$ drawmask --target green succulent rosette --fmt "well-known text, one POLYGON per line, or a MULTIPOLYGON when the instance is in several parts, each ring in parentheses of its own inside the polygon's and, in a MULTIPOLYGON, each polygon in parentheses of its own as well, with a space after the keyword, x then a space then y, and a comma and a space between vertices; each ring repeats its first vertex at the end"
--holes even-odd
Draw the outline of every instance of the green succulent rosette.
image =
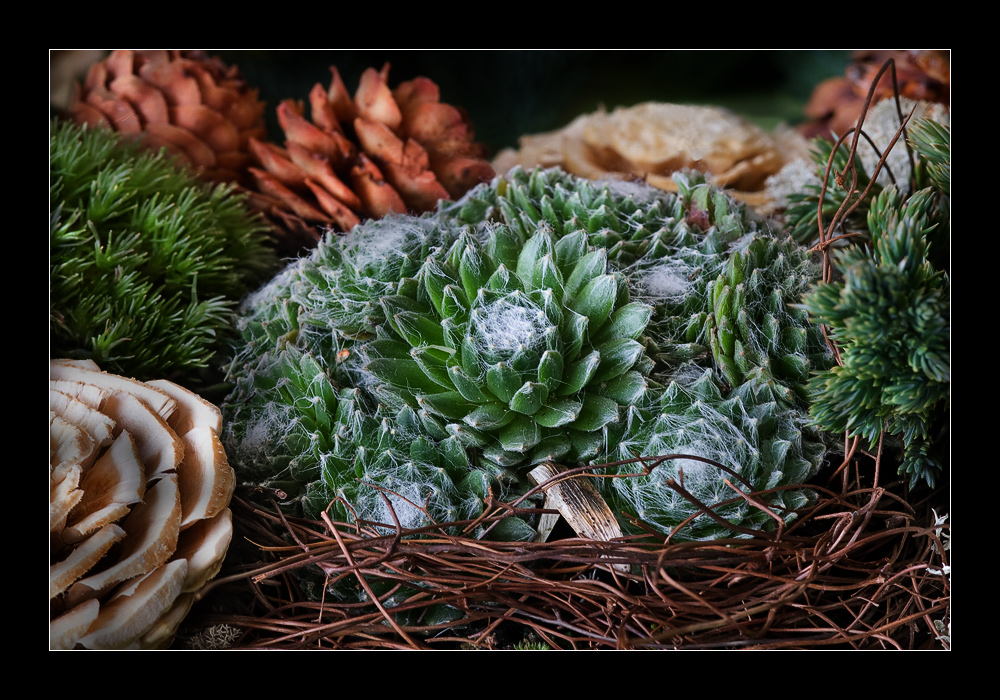
POLYGON ((370 358, 365 369, 382 383, 374 390, 387 405, 412 407, 431 436, 443 440, 453 436, 488 462, 505 468, 549 460, 583 462, 607 450, 605 428, 619 419, 624 408, 640 400, 647 389, 646 376, 652 367, 640 339, 651 314, 650 306, 630 300, 625 277, 609 268, 605 249, 590 249, 583 231, 558 238, 548 227, 540 227, 523 244, 515 230, 503 224, 490 227, 484 242, 466 232, 442 256, 427 258, 409 292, 382 298, 387 323, 382 334, 364 347, 370 358))
MULTIPOLYGON (((472 516, 488 494, 513 500, 526 486, 530 465, 549 460, 569 465, 598 464, 663 448, 656 416, 673 408, 666 385, 682 365, 715 376, 716 393, 700 400, 722 405, 714 415, 752 432, 754 423, 736 420, 746 412, 766 412, 769 426, 784 412, 798 413, 799 387, 786 376, 767 369, 786 355, 804 352, 801 312, 788 311, 789 296, 767 293, 801 272, 803 257, 776 241, 748 212, 695 174, 678 176, 679 194, 628 182, 593 183, 556 170, 515 170, 422 217, 396 216, 362 224, 344 237, 330 237, 248 301, 239 322, 243 340, 229 370, 237 388, 224 409, 233 417, 228 443, 237 471, 259 482, 281 484, 307 514, 350 503, 350 517, 386 523, 385 497, 414 525, 472 516), (736 375, 725 373, 737 344, 718 332, 745 322, 751 333, 739 341, 762 351, 736 375), (270 452, 244 452, 251 436, 267 433, 270 452), (781 344, 767 343, 766 314, 776 317, 781 344), (740 299, 754 308, 740 317, 740 299), (749 279, 763 289, 746 289, 749 279)), ((813 473, 814 459, 787 468, 772 447, 761 448, 760 484, 789 485, 813 473)), ((508 523, 508 536, 531 537, 530 529, 508 523)), ((653 523, 681 522, 664 515, 653 523)), ((756 446, 758 431, 745 439, 756 446)))
POLYGON ((685 456, 660 462, 650 460, 651 472, 640 476, 644 463, 627 463, 607 472, 629 478, 599 479, 599 487, 614 511, 631 515, 643 524, 672 535, 675 541, 698 540, 745 536, 748 530, 773 528, 775 516, 787 522, 816 499, 808 487, 788 488, 806 482, 817 473, 827 449, 821 439, 808 428, 808 416, 790 407, 761 372, 755 374, 729 393, 713 371, 688 364, 676 370, 656 403, 642 408, 636 422, 637 428, 618 442, 615 460, 672 455, 685 456), (744 495, 765 504, 770 513, 752 504, 744 495))

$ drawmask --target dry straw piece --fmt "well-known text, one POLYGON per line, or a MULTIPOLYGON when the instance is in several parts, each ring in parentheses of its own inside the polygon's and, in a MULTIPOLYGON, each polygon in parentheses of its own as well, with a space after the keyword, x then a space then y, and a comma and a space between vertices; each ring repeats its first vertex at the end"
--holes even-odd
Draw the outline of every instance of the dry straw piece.
POLYGON ((235 487, 235 476, 220 442, 221 414, 216 407, 175 383, 159 380, 145 383, 101 371, 92 361, 55 360, 50 363, 50 646, 54 649, 156 648, 168 644, 205 583, 218 573, 232 537, 232 514, 228 507, 235 487))

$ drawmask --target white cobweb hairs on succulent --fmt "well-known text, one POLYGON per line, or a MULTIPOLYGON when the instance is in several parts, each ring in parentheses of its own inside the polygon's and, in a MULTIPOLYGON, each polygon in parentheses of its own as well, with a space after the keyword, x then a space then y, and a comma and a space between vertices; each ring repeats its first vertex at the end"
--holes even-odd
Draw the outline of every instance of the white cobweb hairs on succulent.
POLYGON ((480 510, 481 504, 476 496, 470 492, 463 493, 454 483, 444 468, 415 459, 405 452, 405 446, 418 436, 417 432, 403 428, 396 422, 386 417, 382 423, 377 443, 372 446, 358 445, 353 458, 363 471, 358 483, 348 495, 342 487, 336 495, 344 497, 355 517, 392 528, 397 520, 403 529, 412 529, 427 525, 432 521, 442 523, 471 518, 480 510))
POLYGON ((698 290, 695 278, 700 272, 700 268, 692 261, 674 257, 666 257, 651 263, 635 265, 625 271, 635 297, 653 305, 664 303, 679 304, 698 290))
POLYGON ((239 305, 239 322, 246 323, 246 317, 251 318, 276 299, 286 297, 290 286, 298 280, 302 266, 307 259, 300 258, 290 262, 285 268, 262 286, 246 295, 239 305))
MULTIPOLYGON (((670 454, 687 455, 701 459, 679 459, 666 460, 656 465, 647 477, 608 480, 622 503, 641 519, 655 519, 656 514, 672 513, 678 522, 698 512, 698 508, 680 493, 665 483, 672 479, 709 508, 738 496, 726 481, 742 491, 746 488, 738 479, 725 470, 702 460, 712 460, 728 467, 738 474, 745 472, 745 465, 759 457, 755 420, 748 416, 738 402, 727 402, 727 407, 738 407, 741 412, 742 429, 708 402, 693 398, 690 404, 691 409, 679 414, 662 412, 649 418, 647 427, 637 439, 624 441, 618 447, 616 459, 630 459, 636 456, 653 457, 670 454)), ((704 369, 688 365, 674 373, 674 382, 684 390, 705 374, 704 369)), ((694 524, 708 521, 707 516, 699 515, 694 524)), ((637 473, 641 466, 637 463, 633 468, 637 473)))
POLYGON ((645 182, 606 177, 602 177, 593 182, 596 189, 606 188, 612 194, 624 199, 630 198, 639 205, 649 204, 656 200, 671 196, 659 189, 645 182))
MULTIPOLYGON (((495 300, 475 304, 471 310, 468 331, 469 337, 479 351, 481 357, 497 358, 492 361, 503 361, 510 358, 519 351, 537 349, 545 344, 546 332, 551 324, 544 310, 518 290, 495 300)), ((488 367, 482 367, 483 373, 488 367)))
MULTIPOLYGON (((307 430, 303 424, 294 407, 274 401, 256 408, 247 418, 241 438, 230 437, 226 442, 231 460, 235 463, 248 466, 262 464, 268 465, 268 470, 273 470, 274 456, 283 456, 287 452, 279 447, 284 444, 296 434, 305 437, 311 446, 318 442, 319 436, 307 430)), ((267 481, 286 479, 291 475, 292 465, 290 464, 279 472, 271 473, 267 481)), ((313 454, 311 450, 306 450, 303 455, 313 454)))
POLYGON ((439 225, 431 219, 391 214, 381 219, 369 221, 353 229, 350 235, 337 238, 344 264, 352 267, 360 273, 378 270, 406 253, 414 241, 421 241, 439 225))

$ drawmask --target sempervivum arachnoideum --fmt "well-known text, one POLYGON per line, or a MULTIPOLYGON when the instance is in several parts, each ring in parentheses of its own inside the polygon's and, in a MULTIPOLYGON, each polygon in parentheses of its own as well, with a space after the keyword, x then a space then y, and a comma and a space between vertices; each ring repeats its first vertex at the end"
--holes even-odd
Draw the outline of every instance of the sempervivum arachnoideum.
POLYGON ((227 417, 225 444, 242 479, 281 489, 313 518, 339 497, 338 516, 392 524, 392 518, 379 491, 386 495, 403 527, 416 528, 432 521, 447 522, 477 515, 488 487, 501 494, 502 485, 471 463, 455 439, 438 440, 427 435, 413 410, 380 408, 363 380, 367 376, 359 367, 359 343, 371 338, 385 319, 377 299, 413 282, 421 256, 455 236, 449 229, 433 227, 429 219, 394 217, 368 222, 349 237, 324 239, 310 257, 299 259, 246 302, 238 325, 243 343, 230 364, 229 374, 236 386, 223 407, 227 417))
MULTIPOLYGON (((549 459, 573 465, 617 459, 621 445, 662 446, 643 436, 661 410, 663 386, 682 362, 694 361, 704 370, 719 372, 706 335, 698 351, 682 336, 695 316, 701 333, 713 308, 709 286, 724 269, 730 255, 766 235, 720 192, 694 181, 678 196, 634 183, 592 183, 555 171, 514 171, 423 217, 393 216, 359 225, 346 238, 329 237, 248 303, 241 322, 245 345, 234 359, 231 370, 241 389, 230 398, 229 446, 240 471, 245 447, 274 442, 261 436, 286 436, 297 424, 275 418, 287 410, 308 411, 323 399, 311 389, 325 382, 350 395, 351 411, 327 410, 341 417, 303 430, 309 441, 323 431, 327 445, 278 460, 267 474, 268 455, 245 473, 256 480, 298 484, 292 492, 310 508, 323 507, 336 496, 361 499, 342 484, 381 479, 379 469, 391 465, 432 502, 440 496, 452 502, 441 513, 468 513, 470 494, 513 495, 506 487, 522 487, 529 465, 549 459), (323 376, 311 381, 269 376, 282 353, 312 356, 323 376), (256 403, 273 403, 263 415, 251 407, 256 403)), ((805 471, 775 467, 776 453, 767 447, 758 487, 793 484, 805 471)), ((720 373, 718 402, 732 401, 750 411, 749 398, 732 399, 720 373)), ((763 382, 763 388, 741 390, 755 397, 781 387, 763 382)), ((746 442, 758 450, 758 433, 747 428, 746 442)), ((778 413, 795 409, 783 399, 772 409, 778 413)), ((745 373, 758 386, 760 372, 745 373)))
MULTIPOLYGON (((690 365, 681 367, 669 380, 658 401, 644 407, 636 421, 638 428, 619 442, 612 459, 629 460, 639 456, 674 455, 687 456, 656 463, 648 475, 598 480, 601 490, 616 512, 626 512, 678 540, 699 540, 739 536, 748 528, 761 529, 773 525, 773 516, 748 502, 743 493, 765 502, 772 514, 786 521, 814 499, 810 489, 779 489, 761 495, 769 489, 803 483, 816 474, 825 452, 825 445, 806 427, 807 415, 790 407, 759 372, 728 394, 713 371, 690 365), (686 526, 674 533, 676 527, 686 522, 686 526), (732 471, 719 468, 715 463, 721 464, 732 471), (670 486, 671 479, 680 489, 670 486)), ((613 468, 609 473, 633 475, 640 473, 641 464, 630 463, 613 468)))
POLYGON ((806 385, 811 371, 826 368, 830 362, 830 355, 818 326, 810 324, 803 310, 794 306, 812 283, 819 279, 818 267, 811 261, 808 252, 793 243, 768 237, 756 237, 749 240, 746 247, 731 254, 716 279, 708 283, 706 293, 712 305, 689 321, 686 337, 709 345, 715 364, 731 387, 738 387, 755 375, 772 386, 785 402, 806 406, 808 401, 806 385), (702 318, 704 322, 699 332, 697 324, 702 318))
POLYGON ((453 434, 488 461, 504 467, 550 460, 582 461, 594 458, 605 449, 604 427, 618 420, 622 409, 636 402, 646 390, 646 376, 651 368, 639 339, 651 314, 648 305, 630 301, 625 277, 609 269, 606 249, 589 250, 586 234, 580 232, 559 238, 543 226, 524 242, 506 225, 490 227, 484 242, 465 232, 441 258, 427 258, 412 286, 402 293, 381 300, 388 323, 379 337, 364 347, 371 359, 365 369, 383 383, 376 389, 384 400, 414 408, 429 433, 440 440, 453 434))

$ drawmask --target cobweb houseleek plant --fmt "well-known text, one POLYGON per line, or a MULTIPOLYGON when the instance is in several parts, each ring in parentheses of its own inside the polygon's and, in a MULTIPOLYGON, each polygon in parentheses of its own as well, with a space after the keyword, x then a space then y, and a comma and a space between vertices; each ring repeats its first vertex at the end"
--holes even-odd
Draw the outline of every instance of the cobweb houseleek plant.
MULTIPOLYGON (((695 420, 725 416, 756 458, 743 460, 738 449, 727 454, 751 490, 802 482, 817 469, 817 451, 801 450, 802 460, 787 459, 774 440, 799 444, 802 370, 809 362, 810 332, 781 293, 754 300, 744 318, 714 290, 742 275, 773 287, 794 278, 793 294, 812 270, 803 250, 782 247, 741 208, 695 175, 682 177, 681 194, 669 194, 638 183, 591 183, 556 170, 514 171, 423 217, 393 217, 363 224, 344 237, 327 237, 309 257, 299 260, 246 304, 240 324, 244 340, 229 369, 239 389, 228 400, 230 454, 249 479, 299 485, 289 490, 308 513, 325 508, 337 494, 356 506, 343 516, 385 522, 384 508, 359 509, 360 488, 388 488, 407 497, 410 525, 473 512, 489 488, 495 496, 512 498, 527 487, 526 473, 534 463, 551 460, 574 466, 618 460, 623 444, 658 450, 656 416, 674 405, 668 384, 682 365, 706 372, 715 391, 704 391, 699 405, 720 405, 695 420), (317 438, 299 457, 276 460, 248 436, 269 425, 270 443, 293 440, 294 416, 317 438), (712 339, 716 326, 737 328, 742 319, 740 342, 753 350, 736 375, 721 369, 736 345, 712 339), (314 381, 256 377, 284 366, 301 367, 301 360, 281 361, 278 356, 310 357, 319 371, 314 381), (329 426, 307 418, 316 405, 324 405, 329 426), (798 359, 791 372, 770 370, 793 354, 798 359), (766 429, 749 427, 757 413, 766 429), (738 271, 725 272, 736 254, 738 271)), ((688 537, 712 536, 711 528, 694 529, 688 537)), ((654 492, 663 484, 647 477, 645 487, 654 492)), ((665 528, 678 520, 650 517, 665 528)), ((727 516, 740 523, 748 514, 733 512, 727 516)), ((633 501, 626 507, 655 510, 633 501)))

